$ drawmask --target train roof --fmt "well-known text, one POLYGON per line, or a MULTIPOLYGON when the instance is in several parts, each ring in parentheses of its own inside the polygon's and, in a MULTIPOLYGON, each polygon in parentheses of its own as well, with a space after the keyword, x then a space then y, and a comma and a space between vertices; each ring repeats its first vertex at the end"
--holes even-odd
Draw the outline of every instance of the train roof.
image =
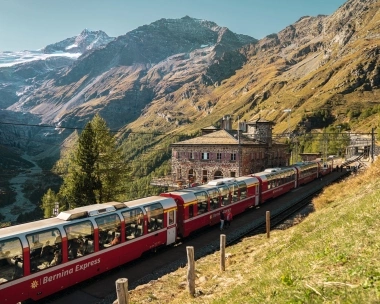
POLYGON ((309 167, 318 166, 319 164, 319 162, 317 161, 306 161, 304 162, 298 162, 293 165, 296 167, 309 167))
POLYGON ((63 221, 62 220, 55 217, 56 218, 52 218, 40 220, 23 224, 6 227, 0 229, 0 241, 1 243, 1 239, 8 237, 12 235, 21 234, 34 231, 40 230, 49 227, 57 226, 63 223, 63 221))
POLYGON ((207 185, 216 186, 224 184, 228 185, 230 183, 238 182, 243 181, 247 183, 248 184, 252 184, 257 183, 259 182, 257 178, 252 176, 243 176, 241 177, 235 178, 233 177, 223 178, 210 181, 207 185))
POLYGON ((125 205, 131 208, 131 207, 142 206, 154 203, 161 203, 165 210, 166 209, 176 207, 174 200, 167 197, 159 196, 149 196, 151 197, 147 197, 131 201, 124 202, 125 205))
POLYGON ((263 171, 252 174, 252 176, 272 176, 280 174, 286 172, 293 171, 295 170, 293 166, 289 167, 284 167, 268 168, 263 171))
POLYGON ((174 200, 166 197, 156 196, 152 196, 128 202, 111 202, 100 204, 96 204, 80 207, 65 211, 62 211, 57 217, 40 220, 23 224, 0 228, 0 240, 6 237, 17 234, 21 234, 34 231, 42 230, 49 227, 56 227, 62 224, 70 222, 71 220, 91 217, 93 216, 102 215, 119 210, 137 206, 143 206, 152 203, 158 202, 162 204, 165 209, 173 208, 176 207, 174 200))
POLYGON ((126 208, 126 205, 122 203, 114 202, 108 202, 110 203, 96 204, 80 207, 79 207, 69 210, 60 212, 57 217, 57 218, 67 221, 82 218, 95 216, 112 212, 124 208, 126 208))
MULTIPOLYGON (((167 193, 164 193, 168 196, 173 197, 181 197, 184 203, 192 202, 192 201, 196 200, 196 198, 194 192, 200 191, 199 189, 195 191, 187 191, 190 189, 194 189, 192 188, 187 188, 189 189, 178 190, 167 193)), ((202 191, 204 191, 203 189, 202 191)))

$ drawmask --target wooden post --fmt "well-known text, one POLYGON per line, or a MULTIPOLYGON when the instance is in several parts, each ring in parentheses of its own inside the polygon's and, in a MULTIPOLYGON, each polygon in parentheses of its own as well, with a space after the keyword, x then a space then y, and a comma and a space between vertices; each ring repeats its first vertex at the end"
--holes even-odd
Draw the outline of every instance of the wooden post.
POLYGON ((226 239, 226 235, 222 234, 220 236, 220 269, 221 271, 225 271, 225 249, 226 239))
POLYGON ((128 304, 129 302, 128 283, 128 279, 124 278, 123 278, 116 280, 116 288, 117 296, 117 300, 112 303, 114 304, 128 304))
POLYGON ((190 246, 187 246, 186 248, 187 252, 188 266, 187 278, 188 282, 188 286, 189 292, 192 297, 194 297, 195 293, 195 271, 194 252, 194 247, 190 246))
POLYGON ((270 211, 266 211, 266 228, 267 238, 270 238, 270 211))

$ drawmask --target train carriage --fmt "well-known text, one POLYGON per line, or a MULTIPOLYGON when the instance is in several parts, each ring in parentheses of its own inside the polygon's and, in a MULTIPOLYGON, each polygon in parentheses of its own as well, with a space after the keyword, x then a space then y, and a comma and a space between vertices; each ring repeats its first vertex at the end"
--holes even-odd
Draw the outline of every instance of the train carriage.
POLYGON ((86 206, 63 212, 56 217, 26 224, 2 228, 0 236, 0 295, 1 303, 15 303, 29 299, 37 300, 80 282, 139 257, 143 252, 159 246, 174 243, 176 238, 176 205, 173 199, 156 196, 125 203, 110 203, 86 206), (141 230, 137 221, 142 213, 141 230), (132 231, 132 220, 136 229, 132 231))
POLYGON ((318 168, 319 176, 324 176, 332 172, 333 170, 333 160, 325 162, 319 161, 314 161, 318 163, 318 168))
POLYGON ((178 207, 178 237, 185 237, 189 235, 193 232, 207 226, 211 226, 220 222, 220 211, 226 212, 229 209, 235 215, 242 212, 250 207, 258 204, 259 181, 255 178, 247 176, 236 178, 220 179, 213 181, 201 186, 174 191, 167 193, 162 193, 161 196, 170 197, 174 198, 178 207))
POLYGON ((299 162, 301 163, 297 163, 293 166, 295 167, 297 171, 298 181, 298 186, 308 183, 319 177, 319 168, 320 166, 318 162, 299 162))
POLYGON ((260 183, 260 203, 263 203, 268 200, 274 198, 283 194, 290 191, 298 186, 297 179, 297 172, 295 168, 291 167, 285 168, 268 168, 263 171, 251 175, 259 179, 260 183))

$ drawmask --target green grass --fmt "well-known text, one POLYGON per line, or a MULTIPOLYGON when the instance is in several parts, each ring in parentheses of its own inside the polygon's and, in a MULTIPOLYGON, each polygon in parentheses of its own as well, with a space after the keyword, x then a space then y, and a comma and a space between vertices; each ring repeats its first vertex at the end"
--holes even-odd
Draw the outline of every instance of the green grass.
POLYGON ((380 241, 380 182, 379 177, 380 161, 378 161, 364 173, 350 177, 341 183, 330 186, 315 201, 317 211, 307 217, 300 223, 286 230, 278 230, 272 231, 270 240, 263 235, 246 238, 240 243, 226 249, 228 257, 225 273, 219 270, 219 252, 196 261, 197 280, 195 297, 190 296, 186 287, 187 267, 170 274, 130 292, 131 303, 264 303, 380 303, 380 261, 379 257, 380 241))

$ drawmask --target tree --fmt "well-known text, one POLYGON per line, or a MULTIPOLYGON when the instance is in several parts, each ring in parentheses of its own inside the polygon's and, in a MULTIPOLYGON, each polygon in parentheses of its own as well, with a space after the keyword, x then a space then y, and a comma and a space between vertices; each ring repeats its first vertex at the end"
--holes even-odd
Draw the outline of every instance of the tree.
POLYGON ((67 153, 68 157, 67 164, 67 174, 64 178, 63 184, 60 189, 59 196, 63 198, 66 208, 70 208, 115 200, 125 191, 125 183, 128 178, 128 169, 120 149, 118 149, 115 137, 111 135, 105 121, 98 114, 93 119, 86 124, 85 128, 79 136, 78 143, 73 153, 67 153))
POLYGON ((57 195, 54 191, 49 188, 42 198, 42 204, 41 208, 43 209, 44 214, 44 218, 49 218, 53 216, 54 214, 55 201, 56 203, 57 201, 57 195))
POLYGON ((98 150, 98 157, 95 169, 95 174, 101 186, 96 192, 97 201, 100 203, 114 200, 125 192, 125 181, 129 180, 129 173, 130 171, 126 163, 123 155, 121 149, 117 147, 116 138, 112 136, 108 128, 104 119, 97 114, 94 117, 92 121, 92 126, 95 133, 95 139, 98 150))

